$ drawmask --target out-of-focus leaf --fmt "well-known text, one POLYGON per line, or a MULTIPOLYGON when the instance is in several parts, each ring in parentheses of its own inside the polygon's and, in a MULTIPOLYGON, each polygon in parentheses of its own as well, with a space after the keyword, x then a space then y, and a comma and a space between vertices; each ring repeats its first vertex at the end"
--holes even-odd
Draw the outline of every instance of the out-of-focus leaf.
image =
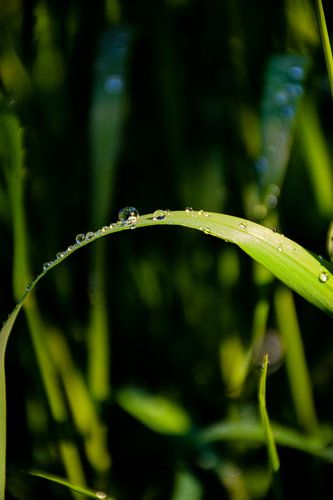
POLYGON ((174 402, 160 395, 152 395, 137 389, 130 388, 126 388, 118 391, 116 397, 117 401, 121 407, 145 425, 156 432, 168 434, 185 434, 191 429, 191 422, 189 417, 185 410, 174 402))

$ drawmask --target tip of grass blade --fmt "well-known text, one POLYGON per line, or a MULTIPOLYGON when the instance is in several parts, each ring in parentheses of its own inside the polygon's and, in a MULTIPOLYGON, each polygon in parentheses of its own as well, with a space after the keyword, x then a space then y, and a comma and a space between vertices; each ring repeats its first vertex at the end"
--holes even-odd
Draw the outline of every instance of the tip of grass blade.
POLYGON ((106 493, 102 491, 96 491, 92 489, 86 487, 82 487, 78 485, 71 483, 65 479, 55 475, 36 470, 29 470, 26 474, 44 479, 63 486, 66 487, 72 491, 80 494, 88 498, 108 500, 116 500, 115 498, 110 496, 106 493))

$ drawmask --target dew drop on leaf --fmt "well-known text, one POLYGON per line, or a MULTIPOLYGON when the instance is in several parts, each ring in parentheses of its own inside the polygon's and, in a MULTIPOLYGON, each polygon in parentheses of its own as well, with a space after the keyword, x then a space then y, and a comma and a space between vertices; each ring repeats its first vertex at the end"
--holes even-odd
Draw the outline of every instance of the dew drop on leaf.
POLYGON ((326 283, 329 279, 329 274, 327 272, 323 271, 319 273, 318 278, 320 283, 326 283))
POLYGON ((76 238, 76 242, 77 244, 81 244, 84 240, 85 242, 85 235, 81 233, 77 235, 76 238))
POLYGON ((132 224, 136 222, 139 216, 139 214, 138 210, 134 207, 126 207, 122 209, 121 209, 118 214, 118 220, 122 223, 127 225, 128 224, 132 224))
POLYGON ((96 498, 99 499, 105 499, 107 498, 107 494, 105 492, 101 491, 98 491, 94 494, 96 494, 96 498))
POLYGON ((164 220, 167 214, 168 213, 164 210, 156 210, 153 215, 153 220, 158 221, 164 220))
POLYGON ((51 267, 53 263, 53 261, 49 261, 51 262, 47 262, 43 264, 43 271, 45 271, 51 267))

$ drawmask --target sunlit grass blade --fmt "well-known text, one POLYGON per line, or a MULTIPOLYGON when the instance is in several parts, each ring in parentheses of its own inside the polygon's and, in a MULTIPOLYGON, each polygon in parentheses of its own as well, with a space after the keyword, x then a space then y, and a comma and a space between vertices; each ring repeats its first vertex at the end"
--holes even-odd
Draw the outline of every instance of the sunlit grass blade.
POLYGON ((275 309, 278 327, 283 339, 286 349, 286 365, 288 374, 289 384, 299 424, 307 431, 313 433, 317 432, 319 427, 316 415, 312 392, 312 386, 306 360, 295 307, 291 291, 283 287, 279 287, 276 291, 274 297, 275 309))
POLYGON ((301 108, 297 125, 298 140, 302 147, 302 155, 304 158, 304 162, 308 169, 311 180, 311 186, 319 213, 323 217, 331 218, 333 213, 333 175, 331 155, 328 145, 324 136, 317 109, 311 100, 305 99, 301 108))
MULTIPOLYGON (((58 265, 78 249, 87 245, 102 237, 118 232, 131 229, 133 225, 138 228, 143 227, 168 225, 176 225, 196 229, 207 235, 211 235, 236 244, 256 261, 262 264, 278 278, 310 302, 327 313, 333 316, 333 288, 332 265, 328 262, 314 255, 295 242, 286 237, 258 224, 236 217, 228 215, 191 210, 189 211, 163 212, 159 211, 158 215, 150 214, 141 216, 131 221, 124 220, 114 224, 107 228, 97 230, 92 236, 77 243, 70 245, 66 251, 49 262, 30 285, 19 302, 16 310, 5 323, 0 335, 3 336, 1 357, 2 365, 1 369, 4 373, 4 353, 7 341, 18 312, 38 282, 52 269, 58 265)), ((5 388, 3 379, 3 390, 0 405, 1 413, 5 416, 5 388)), ((0 448, 5 449, 4 438, 3 434, 0 448)), ((4 482, 5 473, 3 469, 0 473, 4 482)))
POLYGON ((101 491, 97 491, 76 485, 58 476, 40 471, 32 470, 28 472, 29 475, 41 478, 63 486, 74 492, 78 493, 88 498, 92 498, 96 500, 115 500, 114 497, 109 496, 105 492, 101 491))
POLYGON ((48 344, 52 357, 54 363, 57 368, 62 382, 77 431, 83 436, 87 458, 96 471, 105 473, 110 468, 111 462, 106 443, 106 426, 101 422, 94 405, 83 376, 75 364, 64 336, 56 330, 47 331, 48 344))
POLYGON ((318 15, 318 21, 322 44, 326 62, 330 87, 333 98, 333 60, 331 46, 328 33, 322 2, 321 0, 316 0, 317 11, 318 15))

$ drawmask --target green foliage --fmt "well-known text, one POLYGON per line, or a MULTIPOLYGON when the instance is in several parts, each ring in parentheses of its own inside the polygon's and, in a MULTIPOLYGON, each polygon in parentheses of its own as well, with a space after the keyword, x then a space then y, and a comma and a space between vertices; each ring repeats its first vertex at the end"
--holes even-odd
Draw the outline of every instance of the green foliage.
POLYGON ((0 498, 23 500, 34 498, 100 498, 176 500, 225 498, 256 500, 280 495, 328 498, 331 481, 333 419, 331 404, 333 279, 332 266, 333 171, 330 152, 332 148, 332 58, 329 37, 332 12, 317 1, 317 20, 314 4, 308 0, 277 2, 196 2, 171 0, 150 4, 112 0, 88 2, 10 1, 0 3, 0 264, 1 276, 0 299, 2 315, 12 310, 0 333, 0 498), (117 224, 115 213, 132 203, 142 215, 131 209, 117 224), (270 365, 258 378, 257 368, 268 353, 270 365), (262 452, 269 442, 270 459, 262 452), (268 420, 264 390, 267 381, 268 420), (281 465, 276 466, 276 444, 281 465), (282 487, 277 489, 277 467, 282 487))

